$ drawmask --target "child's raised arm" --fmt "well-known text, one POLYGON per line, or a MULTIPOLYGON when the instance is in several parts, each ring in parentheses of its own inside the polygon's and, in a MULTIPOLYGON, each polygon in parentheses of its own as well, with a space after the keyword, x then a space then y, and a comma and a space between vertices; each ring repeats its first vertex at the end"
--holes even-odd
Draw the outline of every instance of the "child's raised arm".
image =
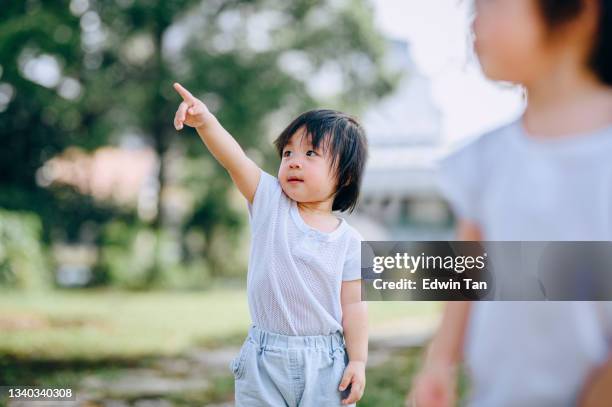
POLYGON ((179 106, 174 119, 174 125, 177 130, 181 130, 185 124, 196 129, 203 142, 218 162, 225 168, 244 197, 252 204, 261 173, 260 169, 245 153, 233 137, 225 130, 203 102, 196 98, 187 90, 176 82, 174 88, 184 100, 179 106))

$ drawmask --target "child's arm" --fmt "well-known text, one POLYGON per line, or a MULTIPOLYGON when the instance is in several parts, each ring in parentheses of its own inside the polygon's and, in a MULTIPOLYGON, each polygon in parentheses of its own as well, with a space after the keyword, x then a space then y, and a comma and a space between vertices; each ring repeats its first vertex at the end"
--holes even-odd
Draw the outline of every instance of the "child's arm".
POLYGON ((203 142, 218 162, 225 168, 244 197, 252 204, 261 173, 260 168, 250 159, 246 155, 234 138, 225 130, 203 102, 196 98, 187 90, 176 82, 173 86, 183 99, 175 115, 174 125, 177 130, 181 130, 184 124, 195 128, 203 142))
POLYGON ((612 357, 609 357, 607 361, 602 365, 594 370, 586 380, 579 394, 576 405, 580 407, 601 407, 608 406, 610 401, 612 398, 612 357))
POLYGON ((427 350, 423 367, 414 380, 411 393, 407 401, 407 406, 432 407, 448 407, 456 405, 456 366, 461 358, 466 323, 469 315, 470 302, 448 302, 445 307, 439 329, 429 345, 427 350))
MULTIPOLYGON (((461 361, 465 332, 472 302, 463 302, 447 302, 445 307, 440 325, 427 350, 423 367, 414 380, 411 392, 407 400, 407 406, 432 407, 446 407, 455 405, 455 399, 456 365, 461 361)), ((483 239, 479 227, 471 222, 461 221, 458 228, 458 240, 465 241, 478 241, 483 239)))
POLYGON ((342 323, 349 360, 339 387, 339 391, 344 391, 350 384, 351 388, 349 396, 341 402, 346 405, 354 403, 362 398, 365 387, 365 366, 367 361, 368 345, 368 327, 367 304, 361 300, 361 280, 353 280, 351 281, 343 281, 341 288, 341 303, 343 316, 342 323))

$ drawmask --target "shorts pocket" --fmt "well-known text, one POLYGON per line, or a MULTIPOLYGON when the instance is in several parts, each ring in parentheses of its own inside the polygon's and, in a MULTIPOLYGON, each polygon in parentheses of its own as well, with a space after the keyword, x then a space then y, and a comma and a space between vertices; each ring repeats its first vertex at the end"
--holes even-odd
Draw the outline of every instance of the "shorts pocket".
POLYGON ((250 342, 248 338, 242 346, 240 350, 238 355, 233 359, 230 365, 231 370, 236 380, 240 379, 244 374, 245 367, 247 359, 249 353, 252 348, 252 344, 250 342))
POLYGON ((348 354, 345 347, 340 347, 335 349, 332 353, 332 358, 342 363, 343 363, 343 368, 345 368, 347 364, 348 366, 349 359, 348 354))

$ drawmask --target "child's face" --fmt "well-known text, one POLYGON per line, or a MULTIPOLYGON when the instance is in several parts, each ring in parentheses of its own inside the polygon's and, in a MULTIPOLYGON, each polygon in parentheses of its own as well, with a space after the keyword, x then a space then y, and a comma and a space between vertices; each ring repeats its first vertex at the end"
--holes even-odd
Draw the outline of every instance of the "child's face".
POLYGON ((320 146, 314 150, 310 138, 305 135, 303 127, 293 135, 283 150, 278 176, 281 186, 286 195, 298 202, 321 202, 331 198, 335 191, 336 179, 331 167, 331 157, 320 146))
POLYGON ((473 24, 473 29, 475 36, 475 49, 485 75, 491 79, 512 82, 527 85, 546 73, 554 61, 551 57, 553 50, 547 38, 547 29, 538 7, 537 0, 475 0, 475 8, 476 14, 473 24))

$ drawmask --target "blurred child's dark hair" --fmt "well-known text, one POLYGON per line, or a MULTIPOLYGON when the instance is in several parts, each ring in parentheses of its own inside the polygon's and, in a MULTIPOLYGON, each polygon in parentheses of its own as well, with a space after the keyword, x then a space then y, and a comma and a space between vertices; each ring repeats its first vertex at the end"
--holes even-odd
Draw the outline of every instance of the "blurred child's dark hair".
MULTIPOLYGON (((589 64, 591 68, 603 83, 612 86, 612 0, 596 0, 599 11, 599 18, 596 36, 591 53, 589 64)), ((571 20, 580 14, 584 6, 585 0, 537 0, 539 4, 540 9, 545 21, 549 27, 553 28, 571 20)))
POLYGON ((358 201, 362 177, 367 156, 367 143, 364 129, 354 117, 338 111, 325 109, 306 111, 300 115, 291 122, 273 143, 282 159, 283 150, 293 135, 301 128, 305 128, 305 136, 309 137, 314 148, 320 147, 325 151, 329 151, 332 160, 331 164, 332 170, 336 176, 336 189, 332 207, 332 211, 353 211, 358 201))

